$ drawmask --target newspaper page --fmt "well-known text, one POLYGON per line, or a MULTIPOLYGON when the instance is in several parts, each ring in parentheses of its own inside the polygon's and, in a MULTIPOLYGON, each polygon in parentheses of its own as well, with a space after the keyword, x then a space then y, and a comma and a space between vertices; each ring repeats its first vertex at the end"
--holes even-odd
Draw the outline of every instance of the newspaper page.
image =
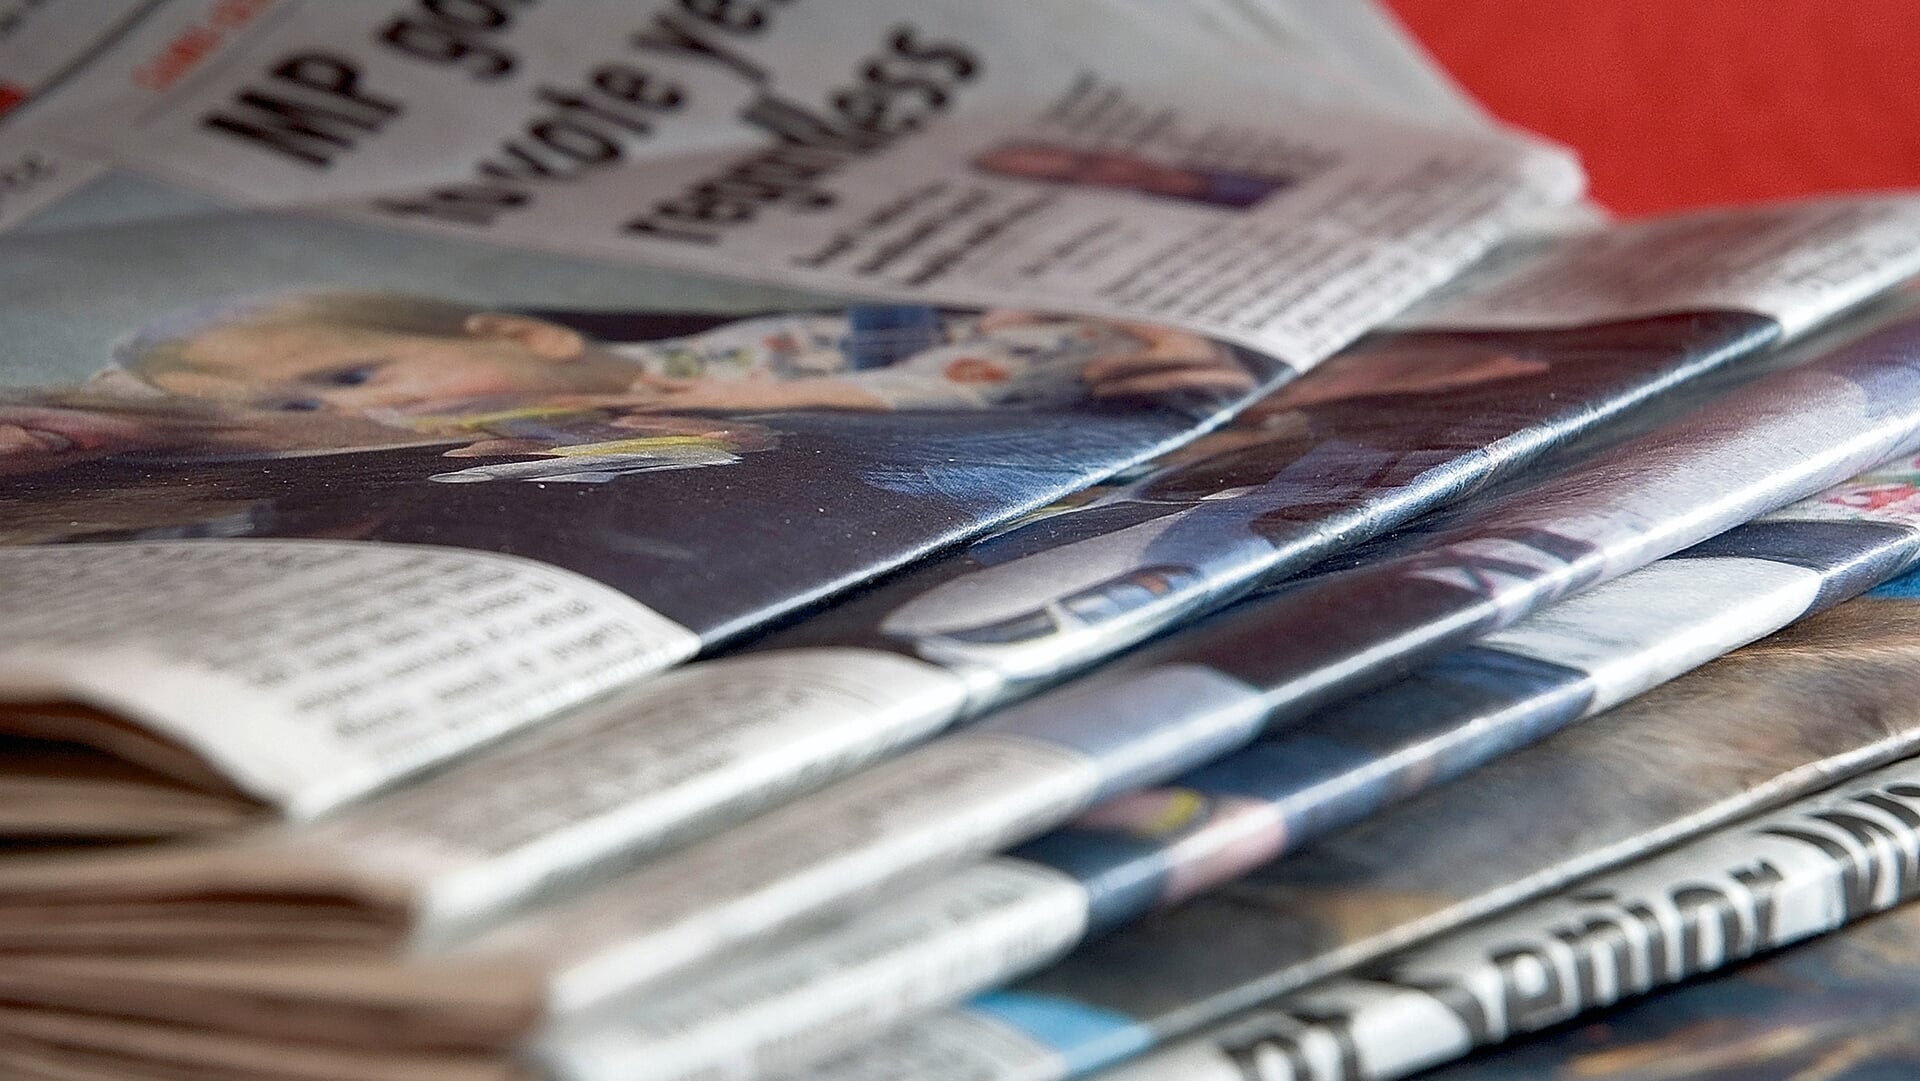
POLYGON ((13 139, 54 143, 249 205, 295 205, 471 238, 916 301, 1049 308, 1170 322, 1308 366, 1465 265, 1517 219, 1577 198, 1581 181, 1569 156, 1508 133, 1427 127, 1314 102, 1320 79, 1287 73, 1254 47, 1224 48, 1218 37, 1125 4, 1002 5, 991 13, 909 1, 788 3, 478 4, 462 20, 407 4, 374 6, 190 0, 154 9, 19 119, 13 139), (183 38, 203 42, 194 56, 178 57, 183 38))
MULTIPOLYGON (((25 704, 77 699, 146 722, 151 734, 188 744, 241 790, 301 816, 337 804, 407 772, 682 660, 698 645, 695 635, 603 585, 528 559, 427 547, 324 541, 235 541, 212 546, 180 541, 0 549, 0 589, 10 616, 0 634, 0 692, 25 704)), ((88 735, 80 720, 24 706, 3 724, 26 736, 88 735)), ((104 721, 92 735, 115 747, 104 721)))
MULTIPOLYGON (((1118 797, 1054 834, 863 915, 851 925, 670 995, 648 994, 543 1039, 543 1053, 561 1076, 588 1081, 632 1076, 644 1062, 651 1077, 718 1077, 781 1073, 872 1036, 882 1025, 1035 969, 1080 939, 1207 890, 1376 812, 1877 584, 1920 559, 1920 461, 1906 458, 1558 605, 1380 690, 1340 704, 1161 787, 1118 797)), ((875 1056, 913 1038, 911 1031, 886 1038, 875 1056)))
MULTIPOLYGON (((203 213, 223 205, 219 199, 82 154, 65 143, 61 127, 45 139, 19 134, 25 121, 59 109, 70 122, 75 109, 59 107, 90 81, 87 71, 97 65, 124 70, 114 51, 160 5, 140 0, 25 0, 0 12, 0 175, 0 226, 40 230, 99 225, 157 216, 203 213)), ((1311 8, 1278 19, 1231 1, 1207 10, 1154 11, 1160 23, 1189 14, 1195 27, 1236 49, 1247 49, 1252 32, 1273 77, 1304 97, 1381 109, 1398 109, 1417 119, 1442 120, 1454 99, 1445 94, 1429 100, 1421 72, 1397 52, 1406 47, 1370 12, 1321 16, 1311 8)), ((130 74, 131 85, 158 92, 189 77, 260 23, 279 16, 260 0, 198 5, 201 17, 181 20, 161 47, 143 54, 130 74)), ((507 32, 505 13, 527 5, 479 5, 451 13, 430 6, 411 13, 411 33, 428 49, 475 51, 491 30, 507 32)), ((567 60, 560 52, 540 49, 513 57, 529 80, 540 72, 531 65, 567 60)), ((325 123, 324 107, 304 119, 325 123)))
MULTIPOLYGON (((1336 684, 1350 691, 1382 677, 1366 666, 1416 662, 1520 618, 1555 597, 1625 571, 1825 486, 1920 440, 1911 319, 1762 379, 1698 409, 1683 425, 1659 429, 1515 498, 1497 502, 1416 553, 1318 579, 1180 636, 1060 693, 1038 697, 950 737, 466 941, 433 943, 408 968, 423 973, 495 972, 536 997, 528 1016, 569 1017, 707 965, 715 958, 1039 834, 1108 797, 1168 778, 1253 740, 1263 725, 1295 722, 1336 684), (1369 627, 1418 646, 1359 654, 1352 597, 1368 597, 1369 627), (1255 644, 1277 640, 1326 645, 1326 666, 1295 669, 1255 644), (1626 518, 1634 530, 1629 540, 1592 524, 1626 518), (1500 559, 1481 558, 1490 539, 1500 559)), ((56 942, 75 952, 167 949, 166 942, 203 941, 209 914, 191 899, 218 895, 224 949, 302 948, 350 931, 375 950, 434 922, 417 916, 461 913, 458 892, 411 896, 406 884, 438 854, 445 884, 474 859, 464 831, 404 833, 420 816, 328 846, 329 831, 352 821, 346 815, 309 833, 199 849, 186 859, 134 854, 120 859, 14 861, 0 876, 14 925, 43 951, 56 942), (43 903, 54 894, 70 899, 55 910, 43 903)))
POLYGON ((102 0, 83 12, 73 0, 62 3, 10 3, 0 10, 0 229, 28 220, 42 209, 102 178, 110 169, 98 161, 17 135, 29 104, 48 101, 67 76, 99 50, 108 46, 152 5, 140 0, 102 0))
POLYGON ((1330 975, 1373 964, 1387 954, 1774 804, 1814 791, 1920 748, 1920 728, 1909 705, 1920 670, 1914 659, 1916 581, 1909 575, 1752 645, 1584 723, 1572 726, 1364 821, 1214 893, 1148 916, 1140 924, 1083 947, 1052 968, 890 1036, 823 1069, 820 1076, 855 1078, 891 1076, 1061 1078, 1088 1073, 1330 975))
MULTIPOLYGON (((1894 907, 1920 894, 1913 854, 1920 845, 1920 766, 1908 762, 1877 771, 1768 815, 1699 838, 1651 860, 1588 879, 1561 893, 1243 1014, 1192 1041, 1182 1042, 1103 1075, 1115 1079, 1382 1081, 1408 1076, 1426 1067, 1727 966, 1761 952, 1800 942, 1894 907)), ((1856 1028, 1852 1040, 1812 1049, 1806 1028, 1769 1031, 1770 1054, 1757 1054, 1752 1016, 1746 1016, 1745 1062, 1738 1041, 1719 1036, 1723 1058, 1709 1063, 1677 1046, 1665 1049, 1660 1077, 1698 1076, 1686 1068, 1688 1058, 1719 1076, 1782 1077, 1811 1060, 1830 1071, 1852 1067, 1890 1050, 1895 1062, 1911 1062, 1911 1032, 1874 1038, 1856 1028)), ((1801 1008, 1818 1017, 1836 1009, 1821 989, 1800 986, 1801 1008)), ((1885 978, 1899 985, 1898 965, 1885 978)))

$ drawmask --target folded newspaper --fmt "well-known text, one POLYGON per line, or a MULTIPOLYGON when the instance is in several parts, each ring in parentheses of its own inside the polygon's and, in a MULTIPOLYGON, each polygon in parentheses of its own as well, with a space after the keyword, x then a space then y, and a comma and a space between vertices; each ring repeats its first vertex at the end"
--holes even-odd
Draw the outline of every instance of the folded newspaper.
MULTIPOLYGON (((465 942, 454 932, 577 871, 581 853, 614 854, 633 806, 529 839, 527 818, 500 806, 506 776, 545 776, 547 795, 606 788, 508 758, 479 762, 305 829, 247 836, 225 844, 97 859, 16 860, 0 871, 10 942, 47 955, 41 973, 97 953, 118 1011, 144 1011, 358 1047, 507 1049, 541 1028, 686 977, 710 958, 1016 839, 1099 798, 1168 776, 1252 737, 1269 697, 1226 673, 1282 660, 1265 651, 1222 653, 1217 647, 1295 633, 1301 642, 1335 636, 1320 597, 1373 597, 1371 628, 1337 615, 1349 647, 1384 629, 1424 642, 1401 652, 1409 661, 1510 621, 1553 597, 1708 536, 1920 440, 1911 320, 1753 382, 1522 495, 1496 502, 1410 555, 1327 576, 1252 605, 1088 684, 1073 685, 1068 702, 1086 702, 1087 687, 1169 689, 1141 700, 1186 709, 1196 728, 1146 731, 1173 714, 1155 707, 1097 714, 1105 745, 1126 753, 1067 755, 1075 717, 1046 694, 957 736, 465 942), (1180 698, 1194 688, 1243 688, 1209 713, 1180 698), (430 948, 410 959, 352 960, 409 939, 430 948), (1484 584, 1455 585, 1477 568, 1501 573, 1484 584), (316 966, 301 955, 318 948, 334 959, 316 966), (383 1023, 370 1031, 365 1011, 376 1004, 383 1023), (1551 553, 1553 561, 1521 562, 1523 552, 1551 553)), ((1322 671, 1310 666, 1293 683, 1265 681, 1283 719, 1297 719, 1322 671)))
POLYGON ((848 926, 673 991, 634 999, 541 1039, 539 1052, 566 1078, 716 1076, 723 1065, 742 1077, 778 1072, 870 1035, 886 1023, 967 992, 994 986, 1050 960, 1075 942, 1207 890, 1358 819, 1624 700, 1715 656, 1859 593, 1920 559, 1920 462, 1909 457, 1567 601, 1378 691, 1337 705, 1162 787, 1120 796, 1061 831, 861 915, 848 926))
MULTIPOLYGON (((1860 402, 1750 437, 1778 440, 1686 521, 1645 518, 1646 543, 1553 512, 1506 537, 1497 510, 1342 577, 1347 590, 1461 577, 1466 603, 1372 614, 1352 654, 1274 676, 1255 635, 1338 631, 1283 594, 1136 665, 1208 668, 1254 701, 1124 701, 1119 719, 1177 705, 1166 729, 1095 748, 1047 718, 1072 689, 998 720, 1012 754, 927 751, 895 771, 951 801, 959 844, 913 853, 926 816, 861 824, 874 807, 856 787, 622 879, 632 862, 822 783, 1491 483, 1524 481, 1716 392, 1721 371, 1920 270, 1920 215, 1910 199, 1855 200, 1555 233, 1509 247, 1467 285, 1149 472, 1124 475, 724 662, 638 680, 1194 437, 1399 309, 1577 190, 1564 158, 1485 124, 1372 12, 1253 0, 1207 0, 1173 17, 1152 3, 1090 0, 968 18, 917 3, 417 4, 382 10, 284 0, 50 3, 8 16, 0 47, 0 238, 1 311, 39 388, 0 397, 0 470, 9 480, 5 597, 29 616, 1 647, 0 833, 30 841, 215 834, 267 811, 311 818, 537 723, 543 730, 330 822, 187 848, 2 868, 8 964, 0 1059, 24 1078, 747 1077, 794 1066, 1054 955, 1083 934, 1202 888, 1859 588, 1911 558, 1903 461, 1830 495, 1817 553, 1807 521, 1735 531, 1741 569, 1694 583, 1737 606, 1693 629, 1666 605, 1606 586, 1438 664, 1515 650, 1537 679, 1502 703, 1395 734, 1366 715, 1412 683, 1302 718, 1301 713, 1907 445, 1900 357, 1860 402), (1116 798, 1067 832, 866 913, 853 907, 1238 743, 1254 713, 1299 726, 1165 788, 1116 798), (1370 723, 1374 731, 1321 771, 1275 770, 1257 754, 1370 723), (657 905, 609 893, 675 877, 713 889, 717 920, 657 905), (1667 638, 1595 644, 1579 619, 1617 619, 1667 638), (1110 844, 1183 816, 1197 814, 1177 843, 1110 844), (719 860, 772 854, 767 867, 703 880, 719 860), (473 931, 562 897, 475 943, 473 931), (1053 765, 1087 783, 1045 794, 1053 765), (1014 783, 966 783, 1000 760, 1014 783)), ((1675 562, 1726 568, 1711 544, 1675 562)))
MULTIPOLYGON (((1911 574, 1480 769, 1254 873, 1247 881, 1165 911, 1080 950, 1045 972, 932 1019, 913 1024, 818 1071, 821 1078, 917 1077, 1030 1078, 1076 1076, 1193 1034, 1196 1030, 1340 972, 1379 975, 1386 955, 1786 800, 1800 797, 1920 749, 1917 587, 1911 574)), ((1875 844, 1870 835, 1849 841, 1843 824, 1829 833, 1856 853, 1875 844)), ((1216 1041, 1204 1035, 1176 1054, 1182 1060, 1216 1041)))
MULTIPOLYGON (((117 147, 75 136, 72 126, 37 122, 56 107, 71 122, 75 95, 84 103, 137 87, 137 103, 150 106, 187 77, 230 65, 236 52, 259 40, 274 41, 271 24, 290 17, 291 4, 269 0, 204 3, 176 0, 157 33, 141 26, 158 5, 137 0, 38 0, 8 10, 0 35, 0 71, 6 78, 0 109, 0 223, 41 229, 202 211, 219 202, 177 185, 115 169, 117 147), (120 44, 135 29, 165 45, 120 44), (129 88, 110 85, 123 75, 129 88)), ((1489 120, 1372 4, 1328 5, 1287 0, 1202 0, 1171 10, 1146 0, 1133 0, 1164 32, 1177 19, 1212 37, 1210 52, 1257 50, 1266 74, 1305 96, 1400 113, 1423 121, 1485 127, 1489 120)), ((447 64, 510 61, 524 81, 546 72, 559 79, 576 74, 579 49, 602 50, 607 40, 606 7, 573 3, 595 21, 539 26, 550 40, 523 52, 512 39, 524 4, 474 4, 450 12, 437 5, 385 12, 378 31, 410 37, 406 49, 442 53, 447 64)), ((325 96, 299 95, 296 83, 267 103, 261 93, 250 104, 267 113, 286 105, 285 129, 304 122, 349 139, 365 138, 347 117, 329 116, 325 96)), ((448 152, 447 139, 492 134, 478 127, 453 130, 429 127, 428 154, 448 152)), ((677 15, 679 28, 711 18, 707 11, 661 5, 657 13, 677 15)), ((330 28, 357 42, 368 24, 366 16, 335 21, 330 28)), ((253 198, 299 199, 301 191, 248 189, 253 198)), ((1089 10, 1124 6, 1116 0, 1089 10)), ((753 18, 742 7, 733 18, 753 18)))
MULTIPOLYGON (((1905 460, 1575 599, 1389 689, 1330 710, 1258 748, 1182 779, 1183 787, 1122 799, 1069 833, 895 902, 789 955, 751 961, 661 1000, 657 995, 547 1036, 538 1050, 551 1075, 572 1078, 740 1076, 820 1050, 907 1007, 928 987, 1006 975, 1008 962, 1031 963, 1066 945, 1089 921, 1101 926, 1217 882, 1388 797, 1366 785, 1417 788, 1521 739, 1590 711, 1814 607, 1825 607, 1910 562, 1920 550, 1920 463, 1905 460), (1705 612, 1710 597, 1725 600, 1724 611, 1705 612)), ((286 1026, 283 1015, 250 1017, 249 997, 284 1003, 340 990, 340 968, 326 984, 293 966, 237 961, 77 962, 64 957, 0 990, 44 1010, 98 1011, 190 1022, 221 1034, 186 1038, 174 1052, 225 1060, 286 1026)), ((993 996, 963 1014, 913 1026, 822 1076, 900 1076, 899 1056, 932 1045, 957 1077, 998 1063, 1006 1077, 1061 1061, 1037 1047, 1018 1069, 1010 1037, 946 1047, 941 1033, 980 1027, 984 1017, 1032 1026, 1048 1015, 1013 996, 993 996)), ((390 1047, 368 1056, 399 1078, 433 1070, 509 1069, 511 1061, 440 1049, 390 1047)), ((41 1034, 70 1026, 124 1055, 142 1027, 36 1011, 23 1023, 41 1034)), ((351 1053, 326 1041, 282 1045, 327 1066, 279 1064, 261 1077, 334 1076, 351 1053)), ((1084 1024, 1079 1031, 1093 1046, 1057 1048, 1059 1054, 1089 1056, 1131 1034, 1084 1024)), ((1074 1015, 1056 1006, 1054 1022, 1036 1031, 1058 1040, 1074 1015)), ((1848 625, 1872 631, 1876 611, 1848 625)), ((1882 593, 1911 594, 1910 582, 1882 593)))

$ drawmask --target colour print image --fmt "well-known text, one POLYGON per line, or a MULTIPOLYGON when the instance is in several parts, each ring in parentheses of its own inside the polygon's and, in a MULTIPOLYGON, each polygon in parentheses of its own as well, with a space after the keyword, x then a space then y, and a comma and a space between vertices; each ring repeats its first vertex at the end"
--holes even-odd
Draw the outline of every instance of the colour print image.
POLYGON ((521 555, 591 575, 714 635, 744 629, 777 612, 1057 498, 1177 441, 1284 370, 1265 358, 1173 328, 1087 317, 878 304, 756 315, 464 304, 436 297, 324 288, 211 299, 161 312, 99 339, 112 347, 93 376, 70 385, 0 392, 0 544, 284 536, 426 543, 521 555))
POLYGON ((712 417, 802 411, 966 410, 1065 407, 1088 401, 1215 403, 1256 384, 1235 351, 1181 331, 1156 326, 1016 312, 956 313, 916 306, 862 306, 835 313, 776 315, 732 320, 653 313, 546 313, 483 309, 430 298, 377 293, 309 292, 216 300, 139 328, 118 345, 113 365, 79 395, 18 398, 0 406, 0 468, 15 472, 116 451, 347 450, 445 440, 450 457, 554 456, 567 462, 453 472, 438 480, 601 479, 627 471, 723 464, 768 444, 772 436, 758 425, 717 423, 712 417))

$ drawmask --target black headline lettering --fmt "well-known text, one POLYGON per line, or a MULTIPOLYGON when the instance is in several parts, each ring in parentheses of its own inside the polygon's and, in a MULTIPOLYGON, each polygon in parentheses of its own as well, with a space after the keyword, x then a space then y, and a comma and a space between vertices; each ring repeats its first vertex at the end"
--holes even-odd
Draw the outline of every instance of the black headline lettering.
POLYGON ((689 14, 711 25, 738 33, 752 33, 765 29, 768 24, 768 13, 771 8, 785 5, 790 0, 678 0, 680 7, 689 14))
POLYGON ((228 107, 201 117, 203 127, 250 143, 285 158, 319 169, 328 167, 337 153, 353 148, 357 134, 372 134, 403 111, 400 102, 363 90, 358 66, 343 56, 322 52, 304 52, 285 57, 269 70, 266 85, 243 88, 228 107))
POLYGON ((378 40, 404 54, 430 63, 455 66, 468 72, 474 79, 483 81, 505 77, 517 67, 517 59, 500 42, 498 36, 510 28, 518 11, 532 4, 535 0, 418 0, 414 11, 394 18, 379 32, 378 40))
MULTIPOLYGON (((1496 951, 1488 958, 1502 974, 1504 1016, 1497 1024, 1464 986, 1442 996, 1434 986, 1399 980, 1394 982, 1426 991, 1452 1010, 1477 1043, 1490 1043, 1666 983, 1678 981, 1754 954, 1777 943, 1775 896, 1785 877, 1770 861, 1762 860, 1726 872, 1726 882, 1685 881, 1667 889, 1663 907, 1673 915, 1666 919, 1646 900, 1615 902, 1568 925, 1546 930, 1559 948, 1524 943, 1496 951), (1576 957, 1574 986, 1563 985, 1553 958, 1555 951, 1576 957), (1522 960, 1530 961, 1528 981, 1518 977, 1522 960)), ((1838 877, 1847 919, 1854 919, 1920 891, 1920 873, 1911 851, 1920 834, 1920 787, 1890 785, 1851 799, 1862 811, 1844 808, 1807 814, 1800 825, 1765 828, 1760 833, 1805 844, 1829 858, 1838 877)), ((1603 904, 1601 895, 1582 899, 1603 904)))
MULTIPOLYGON (((838 202, 823 182, 851 162, 919 129, 951 105, 955 88, 976 78, 981 61, 959 44, 927 41, 911 26, 890 29, 882 49, 862 60, 853 81, 832 91, 823 107, 810 107, 774 92, 768 71, 739 48, 740 43, 766 33, 789 0, 674 0, 671 10, 657 14, 627 41, 635 51, 710 66, 757 88, 738 119, 770 137, 768 146, 728 165, 624 224, 625 232, 711 244, 727 226, 748 222, 770 204, 817 211, 838 202)), ((547 107, 474 167, 472 180, 374 204, 384 212, 485 229, 507 213, 533 205, 540 185, 568 182, 626 159, 631 143, 651 136, 658 117, 683 107, 686 87, 645 67, 616 62, 596 68, 579 88, 539 87, 533 98, 547 107)), ((419 0, 418 11, 397 19, 381 34, 385 43, 424 60, 461 67, 482 80, 512 71, 515 59, 491 37, 511 25, 513 10, 533 0, 419 0)))
POLYGON ((625 158, 624 142, 651 134, 655 117, 679 109, 686 98, 680 86, 641 68, 615 63, 590 72, 585 85, 575 89, 540 87, 535 98, 553 108, 526 123, 520 134, 503 142, 495 155, 476 164, 477 183, 449 185, 429 190, 423 197, 385 200, 375 205, 392 214, 432 217, 462 225, 487 226, 502 212, 530 204, 532 183, 570 180, 625 158))
POLYGON ((634 47, 681 59, 715 64, 754 84, 764 84, 768 79, 767 70, 722 42, 712 31, 744 37, 757 35, 768 27, 772 8, 782 6, 789 0, 769 0, 763 4, 735 0, 681 0, 682 13, 665 13, 656 16, 651 26, 633 35, 631 42, 634 47))
POLYGON ((774 146, 736 162, 626 223, 628 233, 699 243, 714 243, 726 227, 752 221, 763 208, 776 204, 807 211, 832 207, 838 199, 819 182, 850 163, 924 127, 928 120, 949 108, 955 88, 976 78, 981 66, 976 55, 955 43, 926 43, 912 26, 893 28, 882 51, 860 63, 855 84, 831 92, 826 112, 814 110, 765 91, 743 110, 741 120, 774 136, 774 146))
MULTIPOLYGON (((581 89, 538 88, 534 99, 556 108, 525 123, 520 134, 503 142, 494 155, 475 164, 476 182, 435 187, 418 196, 376 202, 378 209, 401 216, 422 216, 471 227, 488 227, 502 214, 532 205, 535 184, 572 181, 592 170, 624 161, 626 142, 651 136, 656 117, 680 108, 687 98, 683 86, 646 68, 615 61, 592 71, 581 89)), ((752 37, 770 26, 769 13, 789 0, 677 0, 676 11, 659 15, 629 42, 635 48, 717 64, 758 83, 765 71, 719 41, 716 33, 752 37)), ((475 77, 486 77, 493 64, 481 58, 475 77)))

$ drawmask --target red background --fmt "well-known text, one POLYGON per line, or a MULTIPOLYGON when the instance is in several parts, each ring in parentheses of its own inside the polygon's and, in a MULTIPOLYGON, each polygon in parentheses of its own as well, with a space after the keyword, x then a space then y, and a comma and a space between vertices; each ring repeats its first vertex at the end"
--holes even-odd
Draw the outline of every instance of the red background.
POLYGON ((1710 203, 1752 201, 1823 191, 1920 187, 1920 0, 1387 0, 1388 5, 1463 84, 1499 116, 1577 148, 1586 162, 1596 200, 1626 214, 1710 203))

